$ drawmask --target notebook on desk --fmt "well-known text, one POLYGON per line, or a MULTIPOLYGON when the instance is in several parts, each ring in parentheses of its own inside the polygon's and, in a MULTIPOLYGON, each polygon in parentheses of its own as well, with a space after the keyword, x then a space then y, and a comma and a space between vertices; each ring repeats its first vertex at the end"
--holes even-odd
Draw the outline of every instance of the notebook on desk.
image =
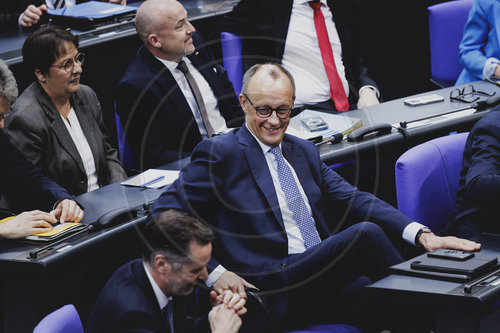
POLYGON ((97 1, 91 1, 79 4, 70 7, 57 9, 52 9, 48 11, 48 16, 55 25, 80 30, 90 30, 101 26, 110 24, 134 19, 137 8, 130 6, 125 6, 117 4, 97 1))

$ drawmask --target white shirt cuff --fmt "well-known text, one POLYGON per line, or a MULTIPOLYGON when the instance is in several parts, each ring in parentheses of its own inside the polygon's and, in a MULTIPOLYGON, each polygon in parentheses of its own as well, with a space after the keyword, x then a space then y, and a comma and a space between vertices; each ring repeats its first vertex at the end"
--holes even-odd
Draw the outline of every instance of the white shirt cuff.
POLYGON ((358 94, 360 94, 362 90, 366 88, 370 88, 374 90, 376 93, 377 98, 380 98, 380 91, 379 93, 378 89, 371 85, 366 85, 362 87, 361 87, 358 92, 358 94))
POLYGON ((211 287, 217 280, 226 270, 222 265, 218 265, 209 275, 208 279, 205 282, 206 286, 211 287))
POLYGON ((415 238, 418 232, 421 228, 425 226, 417 222, 413 222, 409 224, 408 224, 403 231, 402 236, 404 240, 413 245, 415 245, 415 238))
POLYGON ((496 58, 492 57, 493 58, 488 58, 485 64, 483 71, 483 78, 487 80, 490 79, 497 78, 493 76, 495 75, 494 74, 497 66, 500 65, 500 60, 496 58))

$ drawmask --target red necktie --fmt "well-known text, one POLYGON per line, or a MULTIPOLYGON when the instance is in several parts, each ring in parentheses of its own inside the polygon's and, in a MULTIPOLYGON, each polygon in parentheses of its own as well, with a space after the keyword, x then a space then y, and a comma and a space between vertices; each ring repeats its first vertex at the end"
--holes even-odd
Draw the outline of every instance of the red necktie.
POLYGON ((314 22, 323 62, 330 85, 330 98, 334 101, 337 111, 345 111, 349 110, 349 103, 342 83, 336 68, 332 50, 327 31, 324 17, 321 11, 321 3, 319 2, 310 1, 309 4, 314 10, 314 22))

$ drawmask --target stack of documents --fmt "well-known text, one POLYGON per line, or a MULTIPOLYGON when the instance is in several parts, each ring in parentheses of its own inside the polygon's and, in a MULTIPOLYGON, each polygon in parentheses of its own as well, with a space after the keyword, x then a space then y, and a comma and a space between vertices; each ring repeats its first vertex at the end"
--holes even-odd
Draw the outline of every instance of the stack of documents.
POLYGON ((89 226, 83 223, 71 222, 65 222, 67 223, 58 224, 54 226, 51 230, 47 231, 38 232, 30 236, 25 237, 25 240, 31 241, 42 242, 49 242, 60 238, 64 236, 75 232, 81 230, 85 229, 89 226))

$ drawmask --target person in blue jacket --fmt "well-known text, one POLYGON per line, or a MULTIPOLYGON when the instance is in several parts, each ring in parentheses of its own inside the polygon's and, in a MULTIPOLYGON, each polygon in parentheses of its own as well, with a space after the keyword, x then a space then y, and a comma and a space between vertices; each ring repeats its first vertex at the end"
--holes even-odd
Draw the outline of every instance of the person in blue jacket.
POLYGON ((489 0, 475 0, 471 9, 468 20, 464 28, 464 33, 462 41, 459 47, 459 61, 464 67, 457 80, 455 85, 460 85, 479 80, 500 81, 500 2, 489 0))

